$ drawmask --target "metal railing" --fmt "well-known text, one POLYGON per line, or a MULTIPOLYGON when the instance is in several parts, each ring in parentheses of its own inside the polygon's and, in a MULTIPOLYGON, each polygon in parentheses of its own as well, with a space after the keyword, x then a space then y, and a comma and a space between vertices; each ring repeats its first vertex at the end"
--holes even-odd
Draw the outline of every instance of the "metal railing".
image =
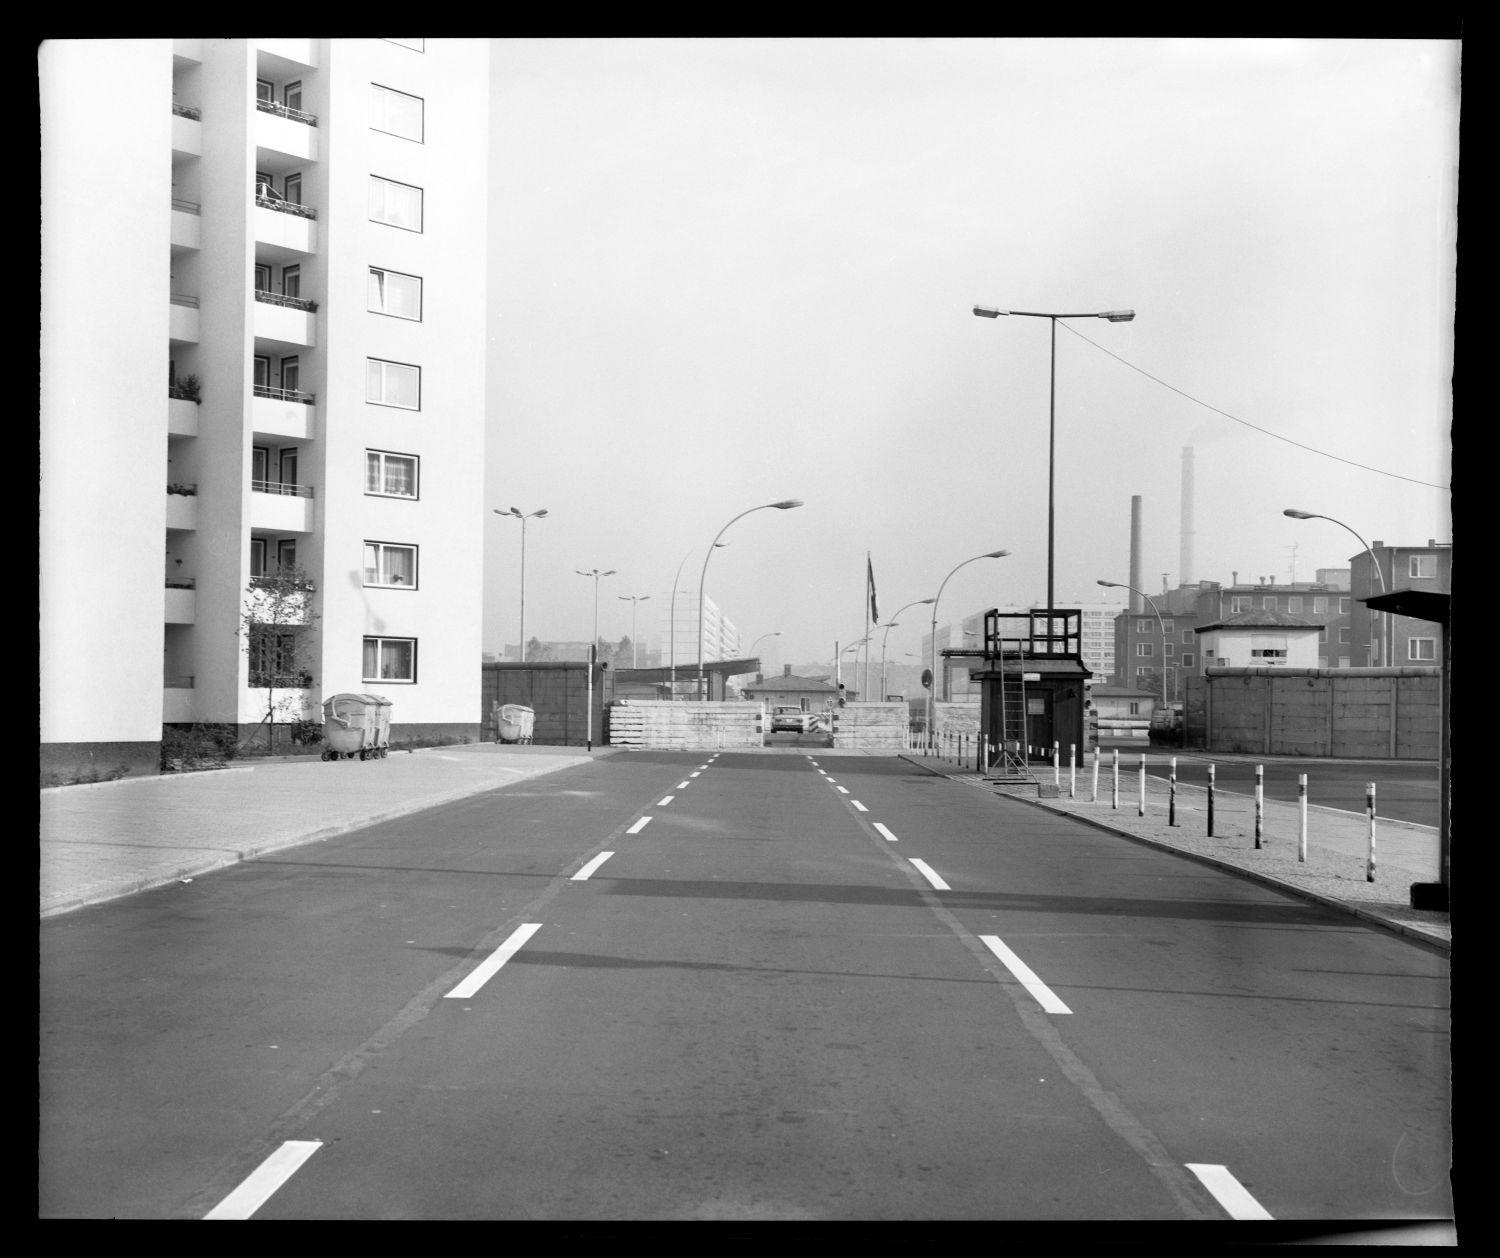
POLYGON ((291 202, 274 193, 257 192, 255 198, 257 206, 309 219, 317 219, 316 211, 310 207, 291 202))
POLYGON ((169 399, 186 400, 201 403, 201 397, 196 389, 190 391, 179 385, 171 384, 168 388, 169 399))
POLYGON ((201 203, 186 200, 175 197, 171 199, 171 207, 175 210, 195 215, 201 215, 201 203))
POLYGON ((201 109, 173 102, 172 107, 173 114, 194 120, 201 120, 201 109))
POLYGON ((298 390, 262 385, 253 385, 253 396, 274 400, 300 403, 311 406, 315 404, 315 395, 298 390))
POLYGON ((263 493, 286 496, 295 496, 309 499, 313 497, 313 487, 294 483, 273 482, 266 480, 252 480, 251 485, 252 491, 263 493))
MULTIPOLYGON (((256 289, 255 294, 255 300, 267 303, 300 310, 310 313, 317 311, 317 303, 310 299, 279 294, 266 290, 256 289)), ((197 304, 195 298, 193 305, 197 304)))
POLYGON ((317 126, 316 116, 287 106, 276 102, 261 99, 257 99, 256 104, 260 111, 279 116, 311 126, 317 126))

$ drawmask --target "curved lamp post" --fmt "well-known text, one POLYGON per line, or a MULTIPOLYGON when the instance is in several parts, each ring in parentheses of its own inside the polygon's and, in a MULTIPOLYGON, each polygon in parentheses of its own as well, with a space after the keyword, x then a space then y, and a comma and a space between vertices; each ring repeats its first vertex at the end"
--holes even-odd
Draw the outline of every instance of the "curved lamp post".
POLYGON ((719 532, 706 554, 700 576, 698 622, 698 673, 701 689, 704 699, 708 697, 706 677, 703 671, 705 627, 704 623, 706 570, 714 549, 725 531, 740 518, 759 510, 768 509, 786 510, 802 506, 804 501, 794 499, 753 507, 732 518, 719 532))
MULTIPOLYGON (((669 621, 669 681, 668 700, 674 700, 676 696, 675 687, 675 602, 682 569, 692 552, 689 552, 680 564, 674 579, 670 606, 669 621)), ((716 547, 723 548, 728 543, 717 542, 716 547)))
MULTIPOLYGON (((1382 593, 1386 593, 1387 589, 1382 567, 1368 543, 1348 525, 1332 517, 1293 509, 1283 509, 1283 515, 1297 520, 1323 519, 1338 525, 1355 536, 1372 560, 1382 593)), ((1389 620, 1387 614, 1381 613, 1381 649, 1382 663, 1387 667, 1391 665, 1388 637, 1389 620)))
POLYGON ((908 603, 897 610, 890 621, 885 627, 885 634, 882 640, 881 675, 881 693, 883 698, 886 693, 887 683, 886 656, 886 650, 890 628, 897 627, 897 621, 902 613, 912 607, 934 603, 936 599, 923 599, 908 603))
POLYGON ((1051 322, 1051 380, 1049 398, 1048 530, 1047 557, 1047 605, 1050 634, 1051 630, 1051 612, 1054 605, 1054 534, 1055 430, 1056 335, 1057 320, 1072 318, 1100 318, 1113 322, 1133 321, 1136 313, 1132 310, 1122 310, 1066 314, 1009 310, 975 305, 972 313, 978 317, 995 318, 1006 316, 1020 316, 1046 318, 1051 322))
POLYGON ((505 511, 493 508, 495 515, 512 516, 520 520, 522 528, 521 559, 520 616, 520 659, 523 663, 526 658, 526 640, 524 634, 526 521, 531 518, 545 518, 548 514, 547 508, 524 514, 513 507, 505 511))
POLYGON ((649 601, 650 596, 616 596, 622 601, 632 601, 632 630, 631 634, 632 648, 632 669, 638 668, 637 658, 636 617, 638 601, 649 601))
POLYGON ((589 645, 585 660, 586 668, 586 748, 591 754, 592 746, 593 714, 593 678, 598 638, 598 586, 601 577, 615 574, 615 570, 600 571, 596 568, 587 572, 576 570, 578 574, 594 578, 594 615, 593 638, 589 645))
POLYGON ((927 739, 930 747, 933 731, 935 693, 938 679, 937 664, 937 642, 936 637, 938 602, 949 579, 961 568, 980 559, 1005 557, 1011 553, 1007 550, 1001 549, 972 557, 962 562, 949 572, 940 586, 936 596, 930 600, 932 607, 930 661, 931 683, 928 688, 927 711, 927 739))
POLYGON ((1151 596, 1129 584, 1098 579, 1095 584, 1108 588, 1124 588, 1142 597, 1150 607, 1159 624, 1162 642, 1162 659, 1161 664, 1163 705, 1170 706, 1171 700, 1168 693, 1167 636, 1164 621, 1151 596))

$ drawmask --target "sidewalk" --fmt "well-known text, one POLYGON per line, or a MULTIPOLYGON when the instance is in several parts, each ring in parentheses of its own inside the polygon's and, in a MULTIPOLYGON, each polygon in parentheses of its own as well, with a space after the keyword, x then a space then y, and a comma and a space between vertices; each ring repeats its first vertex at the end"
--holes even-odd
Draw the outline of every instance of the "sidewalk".
POLYGON ((1410 884, 1438 880, 1439 834, 1436 828, 1377 818, 1375 881, 1367 881, 1368 821, 1364 815, 1309 805, 1306 861, 1298 860, 1300 816, 1296 803, 1264 802, 1261 849, 1255 848, 1254 796, 1215 790, 1214 837, 1207 837, 1206 788, 1177 785, 1176 826, 1169 826, 1169 784, 1148 774, 1144 817, 1140 815, 1138 771, 1120 773, 1118 808, 1113 806, 1111 768, 1100 768, 1097 802, 1093 798, 1093 767, 1079 767, 1070 795, 1070 776, 1065 767, 1055 788, 1052 766, 1033 765, 1039 784, 1059 791, 1056 798, 1040 798, 1038 789, 985 782, 977 772, 936 756, 902 752, 902 758, 938 774, 1063 815, 1073 816, 1091 825, 1242 874, 1283 891, 1335 908, 1444 951, 1452 950, 1450 914, 1410 908, 1410 884))
POLYGON ((613 754, 609 748, 596 749, 591 755, 580 748, 476 743, 392 753, 383 760, 324 762, 315 757, 260 761, 225 769, 41 789, 40 796, 39 908, 43 918, 205 873, 261 854, 343 833, 613 754))

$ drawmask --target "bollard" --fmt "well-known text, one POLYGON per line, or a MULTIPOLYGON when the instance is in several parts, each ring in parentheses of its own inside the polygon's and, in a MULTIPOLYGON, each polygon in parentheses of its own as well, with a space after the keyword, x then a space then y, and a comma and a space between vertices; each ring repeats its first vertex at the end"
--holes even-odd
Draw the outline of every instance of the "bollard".
POLYGON ((1215 766, 1211 763, 1208 767, 1207 810, 1207 837, 1214 837, 1215 771, 1215 766))
POLYGON ((1373 883, 1376 879, 1376 784, 1370 781, 1367 785, 1367 797, 1368 837, 1367 882, 1373 883))
POLYGON ((1077 753, 1076 744, 1070 744, 1070 798, 1076 797, 1076 783, 1077 753))
POLYGON ((1307 850, 1307 775, 1302 773, 1299 777, 1299 847, 1298 858, 1299 862, 1305 862, 1307 850))
POLYGON ((1169 780, 1169 810, 1168 821, 1169 827, 1177 826, 1176 815, 1176 789, 1177 781, 1176 770, 1177 760, 1175 756, 1171 758, 1169 780))
POLYGON ((1099 786, 1100 758, 1100 749, 1097 745, 1094 749, 1094 757, 1092 781, 1092 791, 1091 802, 1097 803, 1099 786))
POLYGON ((1263 765, 1256 765, 1255 807, 1254 836, 1254 847, 1259 850, 1262 846, 1264 811, 1264 796, 1263 792, 1264 770, 1263 765))
POLYGON ((1060 787, 1060 742, 1054 741, 1052 752, 1052 761, 1054 772, 1054 785, 1060 787))
POLYGON ((1112 798, 1112 807, 1118 810, 1119 802, 1119 751, 1116 747, 1112 752, 1113 775, 1112 798))
POLYGON ((1140 757, 1139 766, 1138 801, 1138 816, 1145 817, 1146 782, 1146 758, 1143 752, 1140 757))

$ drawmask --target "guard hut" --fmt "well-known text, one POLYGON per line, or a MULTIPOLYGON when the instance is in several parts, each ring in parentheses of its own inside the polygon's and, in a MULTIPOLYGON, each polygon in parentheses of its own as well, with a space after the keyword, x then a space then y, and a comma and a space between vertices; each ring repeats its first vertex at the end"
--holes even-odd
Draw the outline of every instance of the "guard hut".
POLYGON ((1082 609, 1036 609, 1015 613, 986 612, 983 656, 970 675, 981 683, 981 770, 1000 781, 1033 782, 1032 762, 1050 763, 1055 743, 1066 757, 1069 747, 1085 748, 1087 684, 1094 674, 1083 663, 1081 652, 1082 609))

